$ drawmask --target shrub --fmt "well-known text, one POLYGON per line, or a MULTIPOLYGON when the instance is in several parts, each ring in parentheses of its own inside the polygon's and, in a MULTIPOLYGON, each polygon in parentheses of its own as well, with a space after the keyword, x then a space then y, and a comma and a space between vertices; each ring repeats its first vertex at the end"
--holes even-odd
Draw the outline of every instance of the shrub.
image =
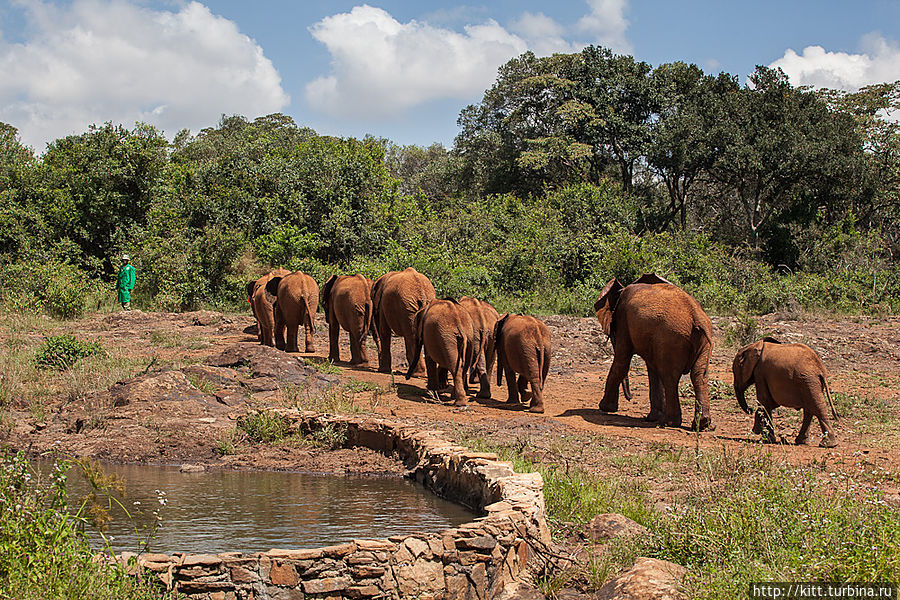
POLYGON ((290 428, 290 424, 287 418, 274 412, 268 411, 258 411, 240 417, 237 421, 237 427, 245 432, 247 436, 251 441, 258 442, 272 442, 280 440, 288 435, 290 428))
POLYGON ((43 261, 28 259, 7 265, 0 270, 0 299, 6 305, 15 310, 30 312, 43 312, 66 319, 78 317, 84 313, 88 299, 99 291, 100 285, 90 281, 86 274, 70 263, 54 259, 43 261))
POLYGON ((105 355, 101 340, 89 341, 82 341, 69 334, 58 335, 45 337, 42 345, 38 350, 35 358, 37 365, 43 368, 50 368, 60 370, 64 370, 74 365, 78 359, 93 355, 105 355))
POLYGON ((5 507, 0 513, 0 591, 0 597, 27 600, 44 599, 116 598, 127 600, 171 598, 160 587, 156 577, 139 571, 133 576, 117 563, 96 559, 83 528, 87 524, 84 518, 68 513, 67 506, 66 477, 67 463, 59 463, 47 480, 34 473, 22 453, 0 455, 0 506, 5 507))

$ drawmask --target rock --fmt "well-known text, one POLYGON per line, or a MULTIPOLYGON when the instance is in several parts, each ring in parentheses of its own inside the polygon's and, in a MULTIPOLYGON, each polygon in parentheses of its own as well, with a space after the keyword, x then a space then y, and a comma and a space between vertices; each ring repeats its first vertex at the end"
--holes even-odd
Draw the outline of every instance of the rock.
POLYGON ((223 410, 222 405, 215 401, 215 398, 202 392, 192 385, 183 372, 175 370, 155 372, 133 378, 116 384, 106 392, 100 392, 99 395, 108 395, 109 404, 116 407, 121 407, 141 403, 152 403, 157 404, 166 402, 199 405, 219 411, 223 410))
POLYGON ((302 586, 304 594, 322 594, 344 590, 350 586, 351 582, 349 578, 343 577, 329 578, 302 582, 302 586))
POLYGON ((186 464, 182 464, 179 470, 183 473, 195 473, 207 471, 205 465, 186 464))
POLYGON ((545 600, 546 597, 537 588, 525 583, 519 582, 513 582, 505 586, 495 600, 545 600))
POLYGON ((687 571, 684 567, 671 562, 643 557, 639 557, 632 568, 608 582, 595 595, 596 600, 683 600, 687 598, 677 589, 680 582, 687 571))
POLYGON ((207 360, 209 366, 234 368, 249 367, 252 378, 244 384, 252 385, 254 379, 271 378, 272 382, 266 382, 266 386, 274 385, 274 387, 258 391, 268 391, 287 384, 319 391, 339 385, 340 380, 337 376, 319 373, 314 367, 303 364, 294 356, 271 347, 258 345, 236 344, 228 347, 220 354, 207 360))
POLYGON ((646 534, 648 531, 645 527, 622 515, 613 513, 599 514, 586 526, 586 536, 593 541, 601 541, 613 538, 633 536, 646 534))

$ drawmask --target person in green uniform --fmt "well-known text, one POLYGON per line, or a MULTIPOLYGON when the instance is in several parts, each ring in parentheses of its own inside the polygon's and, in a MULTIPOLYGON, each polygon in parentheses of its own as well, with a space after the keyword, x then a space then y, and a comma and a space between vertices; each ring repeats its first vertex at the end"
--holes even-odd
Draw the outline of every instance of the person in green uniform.
POLYGON ((130 310, 130 306, 131 292, 135 285, 136 274, 134 268, 130 263, 130 257, 126 254, 121 257, 123 263, 118 275, 117 289, 118 293, 118 300, 121 304, 124 310, 130 310))

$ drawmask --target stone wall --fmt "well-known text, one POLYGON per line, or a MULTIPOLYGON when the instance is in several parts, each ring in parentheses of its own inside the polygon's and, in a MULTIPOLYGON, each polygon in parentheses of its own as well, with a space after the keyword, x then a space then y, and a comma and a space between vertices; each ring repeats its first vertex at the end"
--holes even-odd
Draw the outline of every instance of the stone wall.
MULTIPOLYGON (((314 430, 328 423, 345 429, 348 445, 361 445, 386 453, 396 452, 420 482, 440 496, 464 504, 483 516, 463 525, 435 534, 418 534, 371 540, 354 540, 344 544, 314 549, 279 549, 250 554, 228 553, 215 555, 173 554, 146 554, 136 557, 136 564, 157 574, 168 589, 202 600, 291 600, 304 598, 353 599, 384 598, 489 599, 517 577, 535 551, 549 542, 550 534, 546 524, 542 477, 537 473, 515 474, 510 464, 489 453, 476 453, 445 440, 440 431, 424 431, 378 419, 359 417, 340 417, 283 411, 301 430, 314 430)), ((133 555, 122 554, 119 559, 134 565, 133 555)))

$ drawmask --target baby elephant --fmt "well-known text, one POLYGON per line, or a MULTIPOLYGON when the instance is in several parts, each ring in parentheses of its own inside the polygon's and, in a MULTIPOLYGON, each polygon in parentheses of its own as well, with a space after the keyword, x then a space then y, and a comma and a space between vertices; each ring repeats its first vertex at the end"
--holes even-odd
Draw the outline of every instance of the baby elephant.
POLYGON ((831 414, 837 419, 826 380, 826 370, 820 358, 812 348, 800 343, 784 344, 773 338, 767 337, 739 350, 733 362, 734 388, 739 405, 749 415, 750 411, 743 392, 751 385, 755 383, 760 407, 757 411, 753 433, 764 433, 767 441, 774 442, 775 438, 771 417, 777 406, 783 406, 803 410, 803 421, 796 440, 796 445, 808 442, 808 431, 813 415, 817 418, 824 434, 820 447, 833 447, 837 445, 837 438, 827 413, 826 398, 831 406, 831 414))
POLYGON ((497 384, 501 385, 504 371, 507 378, 508 392, 508 402, 513 403, 530 401, 529 412, 544 413, 543 389, 549 369, 551 350, 550 331, 543 322, 531 316, 506 314, 494 324, 494 337, 497 356, 497 384), (530 383, 531 389, 530 394, 526 388, 530 383), (519 374, 517 382, 515 374, 519 374))

